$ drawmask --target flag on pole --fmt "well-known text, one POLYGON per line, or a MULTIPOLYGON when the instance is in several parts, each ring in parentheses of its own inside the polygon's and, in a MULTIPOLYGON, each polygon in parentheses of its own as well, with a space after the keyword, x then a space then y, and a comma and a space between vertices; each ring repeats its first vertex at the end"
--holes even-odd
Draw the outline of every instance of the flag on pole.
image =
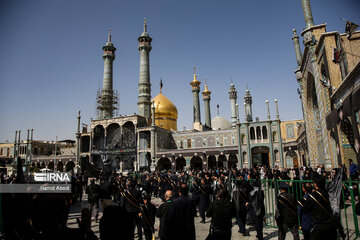
POLYGON ((349 34, 348 35, 348 37, 349 39, 352 35, 356 30, 356 29, 360 26, 352 22, 348 21, 346 21, 345 33, 349 34))
POLYGON ((163 83, 162 82, 162 78, 161 76, 160 83, 160 94, 162 91, 163 83))
POLYGON ((334 215, 337 216, 340 212, 340 200, 342 189, 342 182, 343 172, 343 168, 339 168, 332 182, 329 184, 328 189, 329 199, 332 210, 334 215))

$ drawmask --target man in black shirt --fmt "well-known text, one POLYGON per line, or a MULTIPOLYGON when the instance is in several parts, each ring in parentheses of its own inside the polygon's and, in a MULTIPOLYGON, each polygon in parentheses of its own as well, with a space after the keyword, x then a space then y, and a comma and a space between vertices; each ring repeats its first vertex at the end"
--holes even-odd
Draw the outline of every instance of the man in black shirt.
POLYGON ((183 239, 190 240, 196 240, 195 229, 194 218, 196 215, 196 209, 193 201, 188 198, 188 194, 189 190, 186 183, 182 183, 178 190, 179 198, 174 199, 173 203, 175 214, 175 220, 176 226, 179 230, 176 235, 176 239, 183 240, 183 239))
POLYGON ((212 190, 211 185, 206 183, 206 179, 202 178, 204 179, 201 179, 201 183, 199 186, 199 191, 198 189, 199 197, 199 203, 198 207, 201 219, 201 223, 205 223, 205 213, 208 208, 210 204, 210 199, 212 192, 212 190))
POLYGON ((87 188, 86 191, 88 195, 88 202, 91 215, 94 208, 95 208, 96 213, 95 214, 95 218, 96 222, 98 221, 99 209, 100 188, 101 187, 97 184, 95 184, 95 180, 93 179, 92 179, 90 184, 87 188))
POLYGON ((248 210, 246 203, 250 202, 249 201, 249 194, 251 190, 251 186, 248 182, 244 180, 244 175, 243 173, 237 176, 236 187, 234 191, 233 192, 233 201, 235 205, 236 209, 236 221, 238 225, 239 229, 239 232, 244 236, 249 236, 249 234, 245 227, 246 221, 246 217, 248 210))
POLYGON ((277 220, 279 229, 278 233, 279 235, 278 239, 281 240, 285 240, 286 234, 289 228, 294 238, 294 240, 300 240, 298 230, 299 229, 298 225, 298 221, 297 208, 296 201, 293 195, 287 192, 288 188, 288 184, 285 182, 280 182, 279 184, 280 192, 281 192, 279 196, 278 195, 278 200, 277 205, 279 210, 280 216, 277 220))
POLYGON ((216 195, 216 201, 212 202, 207 211, 206 217, 211 218, 211 228, 214 239, 223 240, 230 240, 231 238, 232 218, 236 216, 236 212, 235 207, 233 203, 229 201, 228 196, 229 194, 226 188, 220 188, 216 195))
POLYGON ((304 204, 303 211, 310 214, 315 224, 313 228, 310 233, 310 240, 320 240, 324 239, 329 240, 335 240, 337 237, 337 230, 335 218, 332 213, 332 212, 329 200, 329 195, 325 189, 325 185, 326 181, 322 176, 318 176, 313 179, 315 190, 309 195, 304 204))
POLYGON ((145 237, 146 240, 151 240, 154 233, 154 227, 155 219, 156 209, 155 205, 151 203, 151 198, 150 194, 146 194, 143 198, 144 203, 141 207, 141 213, 139 213, 139 215, 141 219, 141 224, 143 228, 145 237))
POLYGON ((172 192, 173 191, 169 190, 165 192, 165 197, 164 195, 165 202, 159 206, 159 207, 156 212, 156 217, 160 219, 159 232, 159 234, 160 240, 170 240, 174 239, 173 237, 176 233, 175 234, 174 219, 172 197, 172 192))
POLYGON ((137 183, 133 180, 129 180, 127 183, 127 188, 124 193, 125 199, 125 207, 130 216, 132 220, 133 225, 132 223, 133 228, 131 232, 132 232, 132 236, 131 239, 134 239, 134 234, 135 226, 137 227, 139 239, 142 239, 142 232, 141 221, 139 216, 140 210, 140 203, 142 203, 142 199, 141 192, 135 188, 137 183))

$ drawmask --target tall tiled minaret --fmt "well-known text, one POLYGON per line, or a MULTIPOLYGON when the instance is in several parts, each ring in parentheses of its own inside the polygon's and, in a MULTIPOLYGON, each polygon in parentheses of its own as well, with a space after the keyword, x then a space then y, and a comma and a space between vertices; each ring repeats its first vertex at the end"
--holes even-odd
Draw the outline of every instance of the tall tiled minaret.
POLYGON ((249 90, 247 89, 245 93, 244 102, 245 100, 245 121, 250 122, 254 121, 253 120, 252 113, 252 97, 249 90))
POLYGON ((113 83, 113 62, 115 58, 115 53, 116 49, 111 41, 111 30, 109 30, 108 41, 103 48, 104 70, 103 79, 103 83, 101 93, 98 97, 98 102, 99 104, 97 108, 100 110, 99 114, 99 118, 112 118, 114 109, 116 109, 115 104, 114 98, 113 83))
POLYGON ((312 13, 311 9, 310 0, 302 0, 302 4, 304 16, 305 20, 306 28, 309 28, 313 26, 314 24, 312 13))
POLYGON ((193 128, 197 130, 201 130, 201 126, 200 109, 199 94, 200 90, 200 86, 201 82, 197 80, 196 69, 194 66, 194 78, 192 82, 190 84, 192 88, 193 98, 193 128))
POLYGON ((233 82, 231 82, 229 90, 229 97, 231 104, 231 118, 232 128, 236 128, 237 118, 236 108, 237 100, 237 92, 233 82))
POLYGON ((151 90, 150 75, 149 58, 149 54, 152 48, 151 45, 152 38, 148 35, 147 28, 146 19, 144 19, 144 31, 138 39, 139 44, 138 49, 140 52, 140 72, 138 88, 139 93, 138 96, 138 114, 144 117, 149 121, 151 117, 151 90))
POLYGON ((205 109, 205 126, 208 126, 206 127, 211 128, 211 113, 210 109, 211 91, 208 90, 207 83, 205 85, 205 90, 202 92, 203 96, 204 103, 205 109))

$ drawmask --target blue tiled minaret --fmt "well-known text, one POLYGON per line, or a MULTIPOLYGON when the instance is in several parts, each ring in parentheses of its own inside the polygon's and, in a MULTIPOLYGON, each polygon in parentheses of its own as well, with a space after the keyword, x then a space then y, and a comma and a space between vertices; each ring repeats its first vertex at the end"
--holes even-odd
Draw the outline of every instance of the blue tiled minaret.
POLYGON ((138 88, 139 93, 138 96, 138 114, 144 117, 148 120, 152 119, 151 118, 151 90, 150 75, 149 54, 152 48, 151 45, 152 39, 147 32, 147 28, 146 19, 144 19, 144 30, 138 39, 139 44, 138 49, 140 52, 140 72, 138 88))
POLYGON ((237 118, 236 108, 237 96, 237 92, 235 87, 233 83, 234 82, 231 82, 229 92, 229 97, 231 104, 231 118, 232 128, 236 128, 237 118))
POLYGON ((101 94, 98 99, 99 118, 112 118, 114 109, 116 109, 115 104, 114 98, 113 83, 113 62, 115 58, 115 53, 116 49, 111 41, 111 30, 109 30, 108 40, 106 44, 103 48, 104 70, 103 79, 103 83, 102 87, 101 94))
POLYGON ((205 90, 202 92, 203 96, 205 111, 205 126, 208 126, 206 127, 211 128, 211 113, 210 109, 211 91, 208 90, 208 87, 206 82, 205 86, 205 90))
POLYGON ((250 91, 247 89, 245 93, 244 102, 245 102, 244 106, 245 104, 245 121, 250 122, 254 121, 253 120, 252 113, 252 96, 250 95, 250 91))
POLYGON ((200 108, 199 95, 200 90, 200 86, 201 82, 197 80, 196 69, 195 67, 194 69, 194 78, 192 82, 190 84, 192 88, 193 98, 193 125, 194 129, 200 130, 201 128, 200 108))

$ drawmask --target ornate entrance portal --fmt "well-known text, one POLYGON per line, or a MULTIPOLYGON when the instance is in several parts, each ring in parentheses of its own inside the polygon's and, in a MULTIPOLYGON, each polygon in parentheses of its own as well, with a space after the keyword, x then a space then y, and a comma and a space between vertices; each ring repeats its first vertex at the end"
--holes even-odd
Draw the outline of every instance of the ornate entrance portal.
POLYGON ((269 148, 264 146, 260 146, 262 147, 256 147, 252 148, 252 166, 257 167, 255 166, 261 165, 265 166, 269 166, 269 158, 270 160, 269 153, 269 148))

